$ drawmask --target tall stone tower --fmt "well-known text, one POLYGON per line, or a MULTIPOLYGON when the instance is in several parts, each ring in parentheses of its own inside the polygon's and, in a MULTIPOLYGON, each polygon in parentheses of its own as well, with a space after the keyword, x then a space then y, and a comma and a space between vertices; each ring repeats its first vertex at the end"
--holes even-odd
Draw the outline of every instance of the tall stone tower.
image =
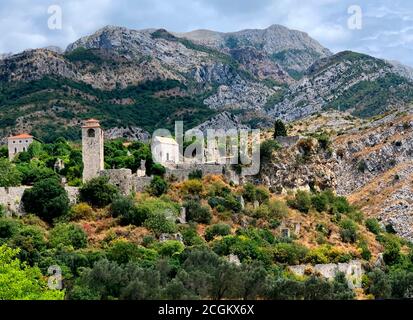
POLYGON ((86 182, 98 176, 100 171, 104 170, 104 134, 98 120, 92 119, 86 121, 82 128, 82 155, 84 168, 83 171, 83 181, 86 182))

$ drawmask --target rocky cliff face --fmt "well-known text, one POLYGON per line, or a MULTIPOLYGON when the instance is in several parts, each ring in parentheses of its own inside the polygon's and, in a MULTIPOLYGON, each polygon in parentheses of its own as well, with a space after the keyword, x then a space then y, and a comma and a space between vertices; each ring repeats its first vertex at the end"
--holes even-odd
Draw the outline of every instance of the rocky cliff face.
POLYGON ((273 25, 268 28, 263 30, 257 29, 243 30, 238 32, 224 33, 216 32, 208 30, 198 30, 187 33, 181 33, 177 35, 224 52, 228 52, 233 49, 252 47, 262 52, 279 64, 286 70, 294 71, 299 73, 304 71, 318 59, 331 55, 330 51, 322 46, 316 41, 303 32, 292 30, 279 25, 273 25))
POLYGON ((391 224, 398 234, 411 241, 413 240, 413 145, 412 141, 413 131, 413 112, 410 107, 402 112, 394 112, 373 121, 360 121, 345 114, 323 115, 319 118, 314 116, 296 123, 291 130, 292 134, 299 132, 304 135, 297 143, 275 152, 270 160, 263 160, 261 174, 256 178, 277 192, 284 192, 289 189, 322 189, 331 188, 341 195, 348 196, 352 203, 361 208, 367 215, 379 218, 384 225, 391 224), (318 132, 329 132, 331 143, 330 147, 322 149, 317 139, 304 136, 308 134, 314 135, 318 132))
POLYGON ((304 78, 292 85, 284 97, 267 110, 270 116, 288 121, 292 121, 331 108, 350 112, 355 115, 365 117, 376 115, 386 111, 390 108, 398 107, 413 100, 413 84, 391 65, 383 60, 360 54, 347 51, 317 61, 307 70, 304 78))

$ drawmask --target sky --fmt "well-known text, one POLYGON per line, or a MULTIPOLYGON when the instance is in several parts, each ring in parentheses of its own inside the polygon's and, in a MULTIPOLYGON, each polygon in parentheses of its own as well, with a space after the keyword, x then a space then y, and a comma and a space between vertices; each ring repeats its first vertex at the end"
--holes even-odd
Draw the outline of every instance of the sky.
POLYGON ((0 0, 0 53, 18 52, 31 48, 40 48, 53 45, 65 48, 70 43, 107 25, 116 25, 133 29, 156 28, 164 28, 170 31, 183 32, 198 29, 208 29, 225 32, 256 28, 265 28, 273 24, 280 24, 290 28, 306 32, 323 45, 335 53, 344 50, 352 50, 391 60, 396 60, 413 67, 413 1, 409 0, 229 0, 35 0, 0 0))

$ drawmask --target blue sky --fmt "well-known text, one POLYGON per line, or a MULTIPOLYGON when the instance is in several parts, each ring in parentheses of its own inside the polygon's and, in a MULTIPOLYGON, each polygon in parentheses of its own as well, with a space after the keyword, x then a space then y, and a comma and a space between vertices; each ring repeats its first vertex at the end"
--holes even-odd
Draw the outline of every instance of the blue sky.
POLYGON ((250 0, 35 0, 0 0, 0 53, 21 51, 28 48, 35 48, 56 45, 63 48, 80 37, 89 34, 106 25, 117 25, 135 29, 162 27, 172 31, 188 31, 196 29, 210 29, 220 31, 235 31, 248 28, 265 28, 272 24, 281 24, 293 29, 304 31, 334 52, 348 49, 404 63, 413 66, 413 1, 409 0, 261 0, 254 1, 250 0), (58 4, 62 9, 63 24, 61 30, 49 30, 48 25, 48 6, 58 4), (352 5, 359 5, 362 10, 362 30, 349 29, 347 22, 350 17, 347 9, 352 5))

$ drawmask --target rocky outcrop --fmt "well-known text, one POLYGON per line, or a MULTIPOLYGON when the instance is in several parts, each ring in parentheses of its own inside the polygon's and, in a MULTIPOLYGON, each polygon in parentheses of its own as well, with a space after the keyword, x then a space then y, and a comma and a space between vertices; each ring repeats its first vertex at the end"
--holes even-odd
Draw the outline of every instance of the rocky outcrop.
POLYGON ((246 47, 244 48, 230 49, 230 55, 236 60, 243 66, 245 70, 250 72, 257 78, 262 80, 267 79, 271 79, 276 81, 280 83, 291 83, 294 81, 284 69, 278 64, 272 60, 271 60, 269 56, 258 50, 252 47, 246 47))
POLYGON ((151 137, 150 133, 141 128, 132 126, 128 126, 130 127, 119 127, 111 128, 107 130, 105 130, 105 139, 111 140, 116 139, 125 139, 129 141, 138 141, 147 142, 149 141, 151 137))
POLYGON ((234 129, 248 129, 248 126, 242 124, 241 121, 237 116, 226 111, 217 115, 205 122, 194 128, 192 129, 196 129, 201 131, 205 133, 209 129, 219 130, 221 129, 225 130, 234 129))
POLYGON ((328 108, 333 108, 343 111, 348 111, 358 116, 368 117, 382 113, 391 107, 402 106, 413 98, 413 85, 408 79, 400 77, 393 66, 382 60, 368 56, 347 51, 319 60, 308 69, 305 77, 298 82, 292 85, 281 101, 268 108, 268 114, 274 118, 280 118, 286 121, 291 121, 309 116, 328 108), (382 93, 380 97, 376 96, 378 92, 382 93))
POLYGON ((265 29, 254 29, 244 30, 237 32, 224 33, 207 30, 198 30, 186 33, 176 33, 177 36, 184 37, 197 43, 211 47, 224 52, 228 52, 232 49, 236 49, 248 47, 252 47, 259 50, 269 57, 271 57, 277 62, 286 70, 294 70, 298 72, 303 72, 313 63, 318 59, 324 57, 331 55, 330 51, 322 46, 316 41, 303 32, 292 30, 279 25, 273 25, 265 29))

